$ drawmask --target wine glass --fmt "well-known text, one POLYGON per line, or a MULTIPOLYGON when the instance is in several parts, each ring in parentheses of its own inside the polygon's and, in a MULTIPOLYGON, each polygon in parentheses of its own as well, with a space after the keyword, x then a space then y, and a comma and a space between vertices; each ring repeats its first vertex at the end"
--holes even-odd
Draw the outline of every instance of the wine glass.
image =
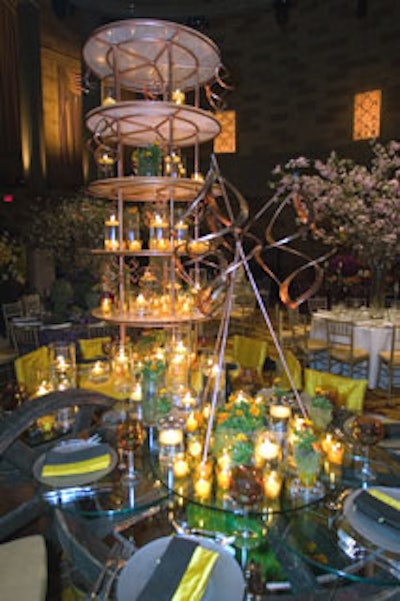
POLYGON ((363 446, 363 465, 361 471, 361 478, 364 486, 367 486, 368 482, 376 479, 376 475, 372 471, 370 463, 370 448, 381 440, 384 435, 384 430, 382 422, 378 417, 371 415, 359 415, 353 421, 351 426, 352 436, 363 446))
POLYGON ((124 421, 118 424, 116 433, 118 446, 127 457, 127 471, 124 475, 123 480, 130 483, 139 481, 140 477, 137 470, 135 468, 135 453, 142 445, 144 438, 144 430, 142 422, 139 417, 128 413, 124 421))
POLYGON ((238 532, 239 536, 236 540, 236 544, 244 548, 250 548, 258 546, 259 531, 250 528, 250 522, 249 513, 252 509, 256 509, 263 498, 263 478, 261 468, 240 464, 232 468, 229 492, 232 499, 242 508, 243 516, 241 521, 243 525, 238 532))

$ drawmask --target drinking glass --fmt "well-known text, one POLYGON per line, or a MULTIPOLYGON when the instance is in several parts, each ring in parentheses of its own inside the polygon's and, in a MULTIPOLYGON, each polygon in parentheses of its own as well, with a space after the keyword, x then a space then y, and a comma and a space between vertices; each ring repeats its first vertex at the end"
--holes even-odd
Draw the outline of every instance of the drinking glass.
POLYGON ((363 449, 363 463, 361 471, 361 478, 364 486, 368 486, 368 483, 376 479, 376 476, 371 468, 370 455, 370 448, 381 440, 384 435, 384 430, 382 422, 378 417, 371 415, 359 415, 353 421, 351 427, 352 434, 356 441, 360 443, 363 449))

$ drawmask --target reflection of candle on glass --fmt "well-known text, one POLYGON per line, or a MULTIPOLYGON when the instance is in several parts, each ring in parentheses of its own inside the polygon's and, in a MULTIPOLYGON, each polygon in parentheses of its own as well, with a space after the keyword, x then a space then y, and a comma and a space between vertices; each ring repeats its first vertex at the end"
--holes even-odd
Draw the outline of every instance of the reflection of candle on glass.
POLYGON ((273 470, 274 471, 267 472, 264 476, 264 493, 267 498, 271 500, 274 500, 278 498, 280 494, 282 486, 282 476, 280 472, 273 470))
POLYGON ((218 467, 222 470, 227 470, 231 465, 231 456, 229 452, 226 448, 224 448, 222 454, 218 457, 217 461, 218 467))
POLYGON ((231 471, 228 469, 219 469, 217 473, 217 483, 218 487, 222 490, 228 490, 230 486, 231 476, 231 471))

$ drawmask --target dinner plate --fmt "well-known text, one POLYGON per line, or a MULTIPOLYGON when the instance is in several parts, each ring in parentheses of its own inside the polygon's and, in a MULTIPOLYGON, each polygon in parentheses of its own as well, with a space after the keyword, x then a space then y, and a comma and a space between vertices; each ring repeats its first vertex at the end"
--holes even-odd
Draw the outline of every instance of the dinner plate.
MULTIPOLYGON (((245 589, 245 583, 242 571, 236 559, 220 545, 209 539, 203 538, 189 537, 205 548, 220 553, 209 579, 203 596, 202 601, 242 601, 245 589)), ((127 563, 123 569, 118 580, 117 591, 117 601, 135 601, 150 578, 155 566, 169 544, 171 536, 155 539, 137 551, 127 563)))
POLYGON ((109 446, 110 461, 109 466, 101 470, 80 474, 65 476, 56 476, 42 477, 42 469, 46 459, 46 453, 44 453, 34 462, 33 471, 34 477, 40 482, 51 487, 63 488, 80 486, 94 482, 111 472, 116 466, 118 458, 116 451, 109 446))
MULTIPOLYGON (((354 501, 364 489, 357 489, 351 493, 345 500, 343 508, 343 515, 352 528, 363 538, 383 550, 395 553, 400 553, 400 539, 398 531, 383 523, 379 523, 356 508, 354 501)), ((374 489, 379 490, 391 496, 397 500, 400 500, 400 488, 374 487, 374 489)))

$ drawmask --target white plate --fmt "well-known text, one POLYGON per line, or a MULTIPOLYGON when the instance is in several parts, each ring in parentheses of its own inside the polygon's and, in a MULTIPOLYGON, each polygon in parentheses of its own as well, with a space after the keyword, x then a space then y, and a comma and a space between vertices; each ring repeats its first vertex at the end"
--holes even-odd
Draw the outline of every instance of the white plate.
MULTIPOLYGON (((189 537, 195 540, 205 548, 218 552, 219 556, 209 579, 202 601, 242 601, 245 589, 245 583, 241 568, 235 558, 231 556, 229 552, 216 543, 208 539, 189 537)), ((134 554, 123 569, 118 580, 117 591, 117 601, 135 601, 149 579, 155 567, 157 561, 162 555, 171 539, 170 536, 156 539, 143 547, 134 554)))
POLYGON ((118 459, 116 451, 109 446, 110 462, 108 467, 104 469, 86 473, 67 476, 42 477, 42 470, 46 457, 46 453, 44 453, 34 462, 33 471, 34 477, 40 482, 50 487, 65 488, 85 485, 96 481, 108 474, 115 468, 118 459))
MULTIPOLYGON (((364 490, 358 489, 350 494, 345 500, 343 510, 343 515, 352 528, 363 538, 367 541, 386 551, 396 553, 400 553, 400 533, 399 531, 384 524, 380 524, 357 509, 354 502, 357 497, 364 490)), ((400 488, 373 487, 391 496, 397 500, 400 500, 400 488)))

